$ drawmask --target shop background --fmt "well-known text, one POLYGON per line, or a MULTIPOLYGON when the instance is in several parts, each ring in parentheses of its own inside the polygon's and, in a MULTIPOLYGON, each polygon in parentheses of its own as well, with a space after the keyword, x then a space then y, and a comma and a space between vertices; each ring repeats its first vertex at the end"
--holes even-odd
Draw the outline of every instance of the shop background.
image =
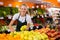
MULTIPOLYGON (((27 4, 30 8, 35 5, 33 4, 35 3, 27 2, 18 2, 11 0, 0 0, 0 2, 3 2, 3 6, 8 6, 8 4, 12 4, 12 7, 16 7, 17 4, 18 6, 24 3, 27 4)), ((50 0, 44 0, 45 2, 49 2, 53 4, 51 5, 54 5, 58 7, 60 7, 60 2, 59 4, 57 0, 52 0, 54 1, 50 0)))

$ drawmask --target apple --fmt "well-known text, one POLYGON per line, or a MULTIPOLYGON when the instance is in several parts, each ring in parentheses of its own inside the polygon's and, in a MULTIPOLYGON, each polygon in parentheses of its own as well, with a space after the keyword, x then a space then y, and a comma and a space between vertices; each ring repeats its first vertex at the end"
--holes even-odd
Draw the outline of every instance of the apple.
POLYGON ((51 33, 57 32, 53 29, 52 28, 51 33))

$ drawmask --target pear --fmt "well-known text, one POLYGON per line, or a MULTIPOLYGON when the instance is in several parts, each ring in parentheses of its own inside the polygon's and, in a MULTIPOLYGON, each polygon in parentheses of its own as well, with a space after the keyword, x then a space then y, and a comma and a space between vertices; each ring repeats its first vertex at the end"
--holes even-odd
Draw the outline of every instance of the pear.
POLYGON ((41 34, 40 33, 41 40, 45 40, 43 35, 41 34))
POLYGON ((21 27, 20 30, 22 31, 26 30, 27 26, 25 25, 21 27))
POLYGON ((45 40, 49 38, 48 37, 45 33, 42 33, 42 37, 43 35, 45 40))

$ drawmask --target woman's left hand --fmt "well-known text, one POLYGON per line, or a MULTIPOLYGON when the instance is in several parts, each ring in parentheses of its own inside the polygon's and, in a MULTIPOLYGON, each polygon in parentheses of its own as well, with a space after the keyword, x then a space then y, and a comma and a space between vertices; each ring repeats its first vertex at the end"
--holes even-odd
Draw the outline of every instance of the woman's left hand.
POLYGON ((27 26, 26 30, 29 30, 29 27, 27 26))

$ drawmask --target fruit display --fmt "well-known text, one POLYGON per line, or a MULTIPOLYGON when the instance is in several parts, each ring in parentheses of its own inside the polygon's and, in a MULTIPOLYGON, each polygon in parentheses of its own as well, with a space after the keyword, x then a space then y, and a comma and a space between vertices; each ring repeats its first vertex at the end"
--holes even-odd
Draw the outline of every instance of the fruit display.
POLYGON ((8 29, 7 26, 3 26, 1 27, 0 28, 0 33, 2 31, 6 31, 8 29))
POLYGON ((52 29, 53 30, 48 31, 47 34, 49 37, 53 37, 57 35, 59 33, 57 32, 56 31, 52 29))
POLYGON ((38 31, 37 33, 33 31, 23 31, 19 32, 12 32, 9 34, 4 34, 6 33, 0 34, 0 40, 49 40, 47 35, 44 33, 40 34, 38 31))
POLYGON ((57 36, 53 38, 56 38, 53 40, 60 40, 60 35, 57 36))
POLYGON ((3 33, 4 34, 0 34, 0 40, 19 40, 17 39, 21 40, 21 37, 16 35, 14 38, 12 35, 3 33))
MULTIPOLYGON (((14 31, 16 32, 9 32, 4 30, 8 30, 8 27, 6 26, 2 26, 0 29, 1 29, 3 33, 1 34, 0 32, 1 37, 0 35, 0 40, 57 40, 58 39, 59 40, 60 36, 59 37, 60 33, 60 32, 59 32, 54 29, 50 29, 48 24, 47 27, 42 27, 42 25, 36 24, 35 23, 33 27, 31 26, 30 30, 31 28, 30 32, 28 29, 27 31, 27 27, 28 26, 24 25, 19 29, 22 31, 18 32, 14 31), (34 29, 31 29, 32 28, 34 29)), ((15 26, 17 25, 15 25, 14 28, 17 28, 15 26)))
POLYGON ((50 31, 50 28, 42 28, 38 30, 34 30, 37 32, 44 33, 48 33, 46 32, 50 31))
POLYGON ((46 33, 48 36, 50 40, 54 39, 54 40, 60 37, 59 34, 60 36, 60 32, 58 32, 53 29, 51 30, 46 33))
POLYGON ((48 35, 49 40, 56 40, 60 38, 60 32, 57 31, 53 29, 47 28, 41 28, 43 29, 35 30, 35 32, 44 33, 48 35))
MULTIPOLYGON (((0 26, 0 33, 8 33, 6 34, 10 33, 10 31, 8 27, 9 26, 0 26)), ((11 26, 15 29, 16 29, 16 26, 11 26)))
MULTIPOLYGON (((9 31, 9 34, 4 33, 4 31, 1 35, 0 33, 1 37, 0 35, 0 40, 57 40, 58 39, 59 40, 60 36, 60 32, 55 31, 57 30, 51 29, 46 27, 46 28, 37 29, 35 30, 27 31, 26 28, 28 26, 24 25, 24 27, 23 25, 20 32, 16 32, 15 30, 15 32, 11 32, 11 34, 9 31)), ((7 30, 6 25, 3 30, 6 30, 7 30)), ((5 31, 5 32, 6 32, 7 31, 5 31)))

